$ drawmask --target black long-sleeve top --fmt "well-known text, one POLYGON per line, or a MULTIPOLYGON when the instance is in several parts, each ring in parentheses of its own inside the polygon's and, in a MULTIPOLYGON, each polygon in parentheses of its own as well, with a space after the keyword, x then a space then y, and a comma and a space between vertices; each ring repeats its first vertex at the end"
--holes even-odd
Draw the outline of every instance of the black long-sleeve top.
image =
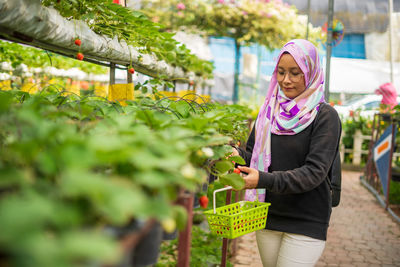
MULTIPOLYGON (((320 109, 312 124, 298 134, 292 135, 271 135, 271 164, 268 172, 259 171, 259 180, 257 188, 266 188, 266 201, 271 203, 268 214, 266 229, 303 235, 322 240, 326 240, 327 230, 331 213, 331 197, 330 188, 327 178, 328 172, 336 154, 341 132, 341 123, 336 110, 326 103, 320 105, 320 109)), ((240 155, 245 159, 247 167, 249 166, 255 141, 255 133, 254 126, 246 144, 246 150, 238 149, 240 155)))

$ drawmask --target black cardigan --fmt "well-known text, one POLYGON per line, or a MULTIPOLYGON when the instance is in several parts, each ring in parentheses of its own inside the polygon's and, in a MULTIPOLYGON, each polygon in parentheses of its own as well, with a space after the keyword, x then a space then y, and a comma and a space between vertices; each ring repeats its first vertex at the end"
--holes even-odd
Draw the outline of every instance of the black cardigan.
MULTIPOLYGON (((260 170, 260 177, 257 188, 266 188, 266 201, 271 203, 269 210, 266 227, 271 230, 299 234, 326 241, 327 230, 331 213, 331 202, 330 189, 327 179, 327 174, 336 154, 341 132, 341 123, 336 110, 329 105, 324 103, 321 107, 313 123, 301 132, 295 135, 271 135, 271 163, 268 173, 260 170)), ((239 154, 245 159, 247 167, 249 165, 255 141, 254 126, 247 142, 245 150, 239 148, 239 154)))

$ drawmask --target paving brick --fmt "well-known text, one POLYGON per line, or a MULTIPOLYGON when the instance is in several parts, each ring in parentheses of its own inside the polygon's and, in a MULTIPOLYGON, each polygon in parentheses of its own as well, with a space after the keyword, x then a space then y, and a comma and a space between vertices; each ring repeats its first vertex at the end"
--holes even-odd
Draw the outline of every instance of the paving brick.
MULTIPOLYGON (((360 183, 359 178, 361 173, 345 171, 342 174, 342 198, 339 207, 333 208, 326 246, 324 252, 316 266, 317 267, 328 267, 381 266, 400 266, 400 224, 395 221, 379 204, 373 195, 364 187, 360 183)), ((234 267, 242 267, 246 266, 256 267, 262 267, 261 261, 259 257, 254 232, 238 239, 238 250, 233 262, 234 267), (250 261, 247 265, 243 261, 250 261)))

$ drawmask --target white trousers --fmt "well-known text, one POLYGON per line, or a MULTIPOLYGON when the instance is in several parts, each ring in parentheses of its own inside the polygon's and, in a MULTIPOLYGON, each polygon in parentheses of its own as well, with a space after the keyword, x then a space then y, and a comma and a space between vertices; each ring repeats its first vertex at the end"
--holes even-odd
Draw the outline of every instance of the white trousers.
POLYGON ((316 239, 302 235, 281 232, 263 229, 256 232, 256 238, 258 247, 262 262, 264 267, 310 267, 315 265, 322 254, 325 247, 325 241, 316 239))

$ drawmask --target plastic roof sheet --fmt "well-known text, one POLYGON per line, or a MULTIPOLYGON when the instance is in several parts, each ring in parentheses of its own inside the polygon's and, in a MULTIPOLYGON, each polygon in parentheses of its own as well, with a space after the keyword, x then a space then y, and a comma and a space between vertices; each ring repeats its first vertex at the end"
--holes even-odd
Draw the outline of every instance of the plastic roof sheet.
MULTIPOLYGON (((386 31, 388 24, 388 0, 334 0, 334 18, 336 18, 343 22, 345 26, 345 31, 348 33, 361 33, 382 32, 386 31)), ((311 5, 310 22, 315 26, 322 26, 327 21, 329 0, 311 0, 311 5)), ((285 2, 296 6, 299 10, 301 14, 307 14, 307 0, 282 0, 285 2)), ((393 0, 393 12, 400 12, 400 0, 393 0)))

